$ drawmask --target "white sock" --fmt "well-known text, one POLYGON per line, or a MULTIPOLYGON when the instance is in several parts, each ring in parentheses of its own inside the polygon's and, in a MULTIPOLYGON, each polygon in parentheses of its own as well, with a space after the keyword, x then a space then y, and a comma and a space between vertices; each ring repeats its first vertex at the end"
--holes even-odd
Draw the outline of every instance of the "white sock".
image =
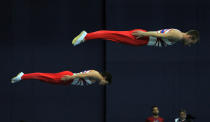
POLYGON ((25 74, 22 72, 20 72, 16 77, 12 78, 11 83, 16 83, 20 81, 21 81, 21 77, 25 74))

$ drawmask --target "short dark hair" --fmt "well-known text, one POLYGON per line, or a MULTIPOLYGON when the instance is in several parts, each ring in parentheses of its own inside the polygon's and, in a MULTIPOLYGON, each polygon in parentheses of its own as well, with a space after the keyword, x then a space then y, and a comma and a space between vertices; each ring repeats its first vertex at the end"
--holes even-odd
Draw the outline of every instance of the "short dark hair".
POLYGON ((101 72, 100 74, 104 77, 107 82, 108 80, 108 82, 110 85, 112 81, 112 77, 111 73, 107 72, 101 72))
POLYGON ((190 30, 186 32, 186 34, 191 36, 192 40, 195 40, 200 41, 200 35, 198 30, 190 30))
POLYGON ((159 106, 155 105, 150 108, 153 110, 153 108, 157 107, 158 109, 158 107, 159 106))
POLYGON ((188 112, 184 109, 180 109, 179 112, 180 114, 182 112, 186 113, 188 112))

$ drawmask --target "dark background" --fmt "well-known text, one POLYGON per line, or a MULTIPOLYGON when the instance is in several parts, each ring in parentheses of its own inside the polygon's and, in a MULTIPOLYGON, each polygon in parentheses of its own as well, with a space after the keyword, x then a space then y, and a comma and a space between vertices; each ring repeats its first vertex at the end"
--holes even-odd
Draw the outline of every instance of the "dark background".
POLYGON ((74 1, 66 0, 14 0, 12 1, 1 1, 0 38, 1 69, 0 102, 0 122, 17 122, 22 119, 28 122, 82 122, 86 121, 95 122, 141 122, 151 115, 151 105, 158 105, 160 109, 160 114, 167 122, 172 121, 177 115, 177 111, 181 108, 185 108, 193 115, 197 117, 197 122, 209 121, 210 95, 209 97, 210 89, 210 60, 209 21, 210 3, 205 0, 178 0, 174 1, 162 0, 148 0, 144 1, 134 0, 78 0, 74 1), (199 29, 201 36, 201 42, 191 47, 186 47, 181 44, 166 48, 144 47, 137 47, 126 45, 113 43, 108 41, 94 40, 76 47, 73 47, 71 43, 72 39, 83 30, 90 32, 101 29, 116 30, 129 30, 139 28, 150 30, 156 30, 164 28, 177 28, 183 31, 191 29, 199 29), (97 85, 86 87, 64 86, 51 85, 33 80, 23 82, 16 84, 10 84, 10 79, 18 73, 22 71, 26 73, 35 72, 57 72, 65 70, 69 70, 75 72, 79 72, 88 69, 95 69, 100 71, 106 69, 113 74, 113 83, 105 88, 97 85))

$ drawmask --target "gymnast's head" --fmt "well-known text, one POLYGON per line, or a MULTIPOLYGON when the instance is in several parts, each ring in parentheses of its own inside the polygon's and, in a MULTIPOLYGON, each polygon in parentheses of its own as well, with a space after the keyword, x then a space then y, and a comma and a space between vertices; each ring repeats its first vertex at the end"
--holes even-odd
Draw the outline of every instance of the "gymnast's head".
POLYGON ((197 30, 190 30, 186 32, 184 36, 184 45, 189 46, 190 46, 197 43, 199 40, 200 42, 200 38, 199 31, 197 30))
POLYGON ((185 120, 187 117, 187 113, 185 109, 181 109, 179 112, 179 117, 181 120, 185 120))
POLYGON ((159 114, 159 110, 158 106, 152 106, 152 113, 155 117, 156 116, 159 114))
POLYGON ((103 80, 100 80, 99 83, 101 85, 106 85, 111 84, 112 80, 112 76, 111 73, 107 72, 100 72, 100 73, 103 78, 103 80))

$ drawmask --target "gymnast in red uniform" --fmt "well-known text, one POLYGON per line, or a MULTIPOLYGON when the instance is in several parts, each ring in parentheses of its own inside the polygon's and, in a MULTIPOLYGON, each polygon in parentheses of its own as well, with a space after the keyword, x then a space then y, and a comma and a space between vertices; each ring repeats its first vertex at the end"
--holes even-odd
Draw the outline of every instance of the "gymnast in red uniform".
POLYGON ((95 32, 87 33, 86 31, 82 31, 78 36, 73 39, 72 44, 75 46, 88 41, 88 40, 97 39, 110 40, 114 42, 122 43, 131 45, 138 46, 146 45, 151 46, 164 47, 175 44, 177 42, 183 42, 185 46, 186 45, 189 46, 198 42, 200 37, 199 36, 199 32, 196 30, 190 30, 186 32, 181 32, 180 30, 176 29, 164 29, 156 31, 148 31, 141 29, 133 29, 135 30, 125 31, 116 31, 104 30, 100 30, 95 32))
POLYGON ((13 78, 12 77, 11 83, 16 83, 21 81, 24 80, 34 79, 39 80, 43 82, 54 84, 66 85, 70 84, 73 85, 77 85, 81 86, 90 85, 98 81, 100 85, 105 85, 110 83, 112 79, 112 75, 110 73, 106 72, 99 72, 95 70, 87 70, 89 71, 85 71, 78 73, 73 73, 70 71, 65 71, 57 73, 31 73, 25 74, 22 72, 18 74, 18 75, 13 78))
POLYGON ((163 118, 159 116, 159 110, 158 106, 153 106, 152 109, 152 113, 153 115, 152 116, 147 118, 145 122, 164 122, 164 119, 163 118))

